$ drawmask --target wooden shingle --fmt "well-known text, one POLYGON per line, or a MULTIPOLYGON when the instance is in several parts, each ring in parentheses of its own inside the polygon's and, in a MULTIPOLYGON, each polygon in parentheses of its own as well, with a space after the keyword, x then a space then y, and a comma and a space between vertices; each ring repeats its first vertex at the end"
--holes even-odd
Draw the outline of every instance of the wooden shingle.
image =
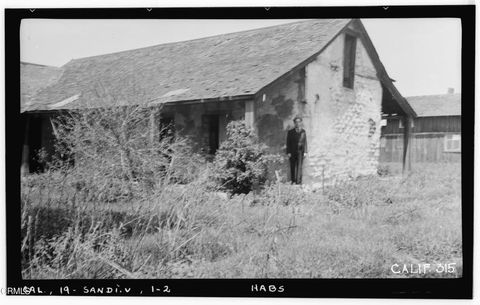
POLYGON ((57 82, 48 86, 24 102, 23 111, 48 110, 52 104, 60 105, 65 109, 100 106, 149 103, 160 103, 220 98, 227 99, 232 97, 252 95, 322 49, 344 28, 350 23, 351 19, 317 19, 234 33, 181 42, 164 44, 133 50, 73 60, 62 67, 64 72, 57 82), (61 103, 69 98, 72 102, 61 103), (77 99, 71 98, 78 95, 77 99))

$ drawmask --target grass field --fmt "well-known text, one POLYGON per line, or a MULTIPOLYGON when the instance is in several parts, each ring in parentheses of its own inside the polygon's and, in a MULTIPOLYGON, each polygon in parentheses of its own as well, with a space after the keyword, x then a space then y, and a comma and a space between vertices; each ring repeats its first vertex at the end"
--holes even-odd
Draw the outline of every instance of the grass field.
POLYGON ((62 201, 60 196, 35 183, 42 177, 32 177, 22 182, 22 269, 24 278, 46 279, 105 278, 382 278, 405 277, 460 277, 462 273, 461 196, 460 164, 415 164, 413 173, 402 177, 396 165, 382 165, 384 175, 361 178, 316 192, 304 192, 300 187, 284 184, 272 184, 256 194, 240 195, 229 198, 223 194, 207 190, 202 179, 189 184, 166 186, 148 201, 82 204, 79 198, 62 201), (430 272, 418 274, 418 265, 431 264, 430 272), (450 272, 442 272, 437 265, 451 264, 450 272), (408 266, 408 273, 403 270, 404 265, 408 266))

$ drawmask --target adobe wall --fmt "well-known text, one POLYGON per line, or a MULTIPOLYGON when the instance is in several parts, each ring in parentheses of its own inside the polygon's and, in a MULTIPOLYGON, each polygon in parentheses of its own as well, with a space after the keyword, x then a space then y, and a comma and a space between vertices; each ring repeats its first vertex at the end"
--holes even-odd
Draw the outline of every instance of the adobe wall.
MULTIPOLYGON (((284 154, 286 131, 293 126, 292 119, 298 114, 304 117, 304 127, 307 132, 309 152, 304 164, 304 183, 316 186, 321 186, 323 176, 326 185, 351 177, 376 173, 379 156, 379 148, 382 90, 380 82, 376 77, 376 71, 361 41, 357 40, 354 87, 353 89, 343 87, 343 55, 344 35, 342 33, 312 62, 305 67, 305 79, 303 84, 301 72, 295 73, 285 80, 268 89, 265 94, 265 102, 262 95, 256 101, 256 120, 259 136, 276 151, 284 154), (299 102, 304 94, 305 103, 299 102)), ((283 166, 283 175, 288 176, 288 167, 283 166)))
POLYGON ((303 99, 304 92, 303 87, 304 80, 300 71, 275 84, 269 88, 255 100, 255 126, 260 141, 266 144, 272 153, 278 153, 285 158, 282 163, 270 168, 269 175, 269 179, 275 179, 275 170, 280 171, 281 176, 289 178, 289 164, 286 155, 286 141, 287 131, 293 127, 293 119, 296 114, 303 112, 303 104, 298 101, 303 99))
POLYGON ((165 108, 163 116, 172 116, 174 119, 176 131, 181 135, 189 138, 193 140, 194 148, 199 151, 205 150, 208 146, 208 125, 203 115, 219 115, 219 139, 220 143, 226 138, 226 125, 231 121, 244 119, 245 113, 244 101, 223 101, 221 102, 209 102, 197 104, 182 105, 170 106, 169 108, 165 108))
POLYGON ((255 125, 260 140, 269 146, 272 152, 278 152, 282 150, 285 152, 286 144, 285 146, 287 130, 293 127, 293 119, 295 115, 302 112, 302 103, 297 101, 302 98, 303 92, 301 83, 303 80, 300 72, 298 72, 279 82, 267 90, 264 95, 260 95, 255 102, 255 125))

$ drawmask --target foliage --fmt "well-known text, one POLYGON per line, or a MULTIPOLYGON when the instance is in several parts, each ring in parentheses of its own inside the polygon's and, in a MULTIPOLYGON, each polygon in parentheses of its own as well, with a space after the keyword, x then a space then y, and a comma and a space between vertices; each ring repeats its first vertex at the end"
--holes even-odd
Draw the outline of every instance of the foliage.
POLYGON ((396 189, 395 185, 391 185, 391 182, 381 181, 377 176, 361 176, 353 181, 341 181, 332 187, 326 188, 325 194, 328 199, 347 208, 363 207, 370 205, 377 205, 392 204, 395 197, 396 189))
POLYGON ((299 206, 307 204, 318 199, 318 195, 308 192, 306 192, 301 188, 297 185, 286 182, 277 181, 266 186, 263 190, 256 198, 255 202, 264 205, 271 205, 294 206, 299 206))
POLYGON ((201 175, 188 184, 167 183, 147 201, 129 201, 98 205, 84 202, 78 197, 70 204, 57 200, 47 200, 54 192, 39 194, 39 184, 48 185, 48 179, 40 180, 40 176, 22 180, 22 274, 25 279, 124 278, 365 278, 462 277, 462 242, 460 176, 460 168, 458 163, 446 166, 420 166, 408 176, 366 177, 327 189, 325 196, 320 192, 307 193, 298 185, 270 184, 258 193, 240 194, 227 198, 205 189, 205 182, 209 174, 201 175), (455 273, 399 274, 392 273, 391 265, 455 263, 455 273), (387 196, 392 202, 384 202, 387 196))
POLYGON ((377 169, 377 174, 380 176, 388 176, 392 174, 391 171, 390 167, 388 165, 380 164, 377 169))
POLYGON ((147 198, 164 185, 170 183, 188 183, 197 175, 204 161, 201 156, 193 152, 187 140, 161 131, 165 136, 160 138, 153 132, 150 119, 152 115, 159 115, 160 109, 138 105, 132 106, 116 107, 67 112, 55 119, 56 143, 56 153, 47 164, 47 172, 43 175, 57 181, 57 187, 66 186, 78 196, 82 197, 84 201, 113 202, 124 200, 147 198))
POLYGON ((244 121, 232 121, 227 126, 227 139, 222 143, 215 156, 214 163, 214 178, 220 183, 220 189, 225 190, 233 194, 247 193, 251 191, 254 187, 263 185, 267 178, 267 173, 269 164, 280 161, 278 155, 269 154, 267 146, 259 142, 254 130, 246 125, 244 121))

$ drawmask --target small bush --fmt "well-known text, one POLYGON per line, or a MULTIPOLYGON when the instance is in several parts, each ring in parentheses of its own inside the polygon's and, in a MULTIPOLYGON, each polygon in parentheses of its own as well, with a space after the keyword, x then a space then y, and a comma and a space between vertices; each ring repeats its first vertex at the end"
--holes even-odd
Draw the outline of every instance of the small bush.
POLYGON ((280 160, 279 156, 268 153, 268 148, 266 145, 259 143, 257 136, 252 128, 247 127, 244 121, 232 121, 227 126, 227 138, 221 145, 216 154, 214 161, 214 178, 219 184, 221 189, 234 194, 248 193, 256 186, 260 186, 264 184, 267 179, 267 173, 268 165, 280 160))
POLYGON ((382 177, 383 176, 390 176, 392 174, 391 171, 390 167, 387 165, 380 164, 377 169, 377 174, 382 177))

